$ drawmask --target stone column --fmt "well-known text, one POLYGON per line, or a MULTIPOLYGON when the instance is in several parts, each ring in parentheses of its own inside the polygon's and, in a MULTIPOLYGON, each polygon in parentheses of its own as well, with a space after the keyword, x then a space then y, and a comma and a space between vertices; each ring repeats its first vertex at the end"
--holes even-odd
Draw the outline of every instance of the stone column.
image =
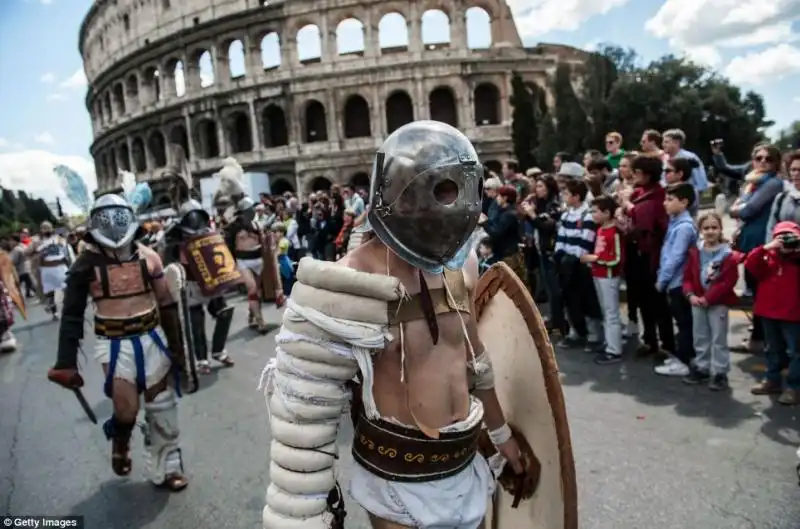
POLYGON ((417 55, 423 51, 423 46, 421 28, 421 13, 417 3, 412 3, 409 12, 409 19, 407 20, 408 28, 408 37, 409 41, 408 46, 408 51, 417 55))
POLYGON ((219 112, 216 108, 214 111, 214 119, 216 124, 217 134, 217 141, 219 148, 220 154, 219 152, 220 157, 226 157, 228 152, 230 152, 230 148, 228 143, 228 139, 222 117, 221 117, 219 112))
POLYGON ((261 57, 260 43, 255 41, 254 37, 250 34, 246 34, 243 41, 245 57, 245 73, 246 77, 254 79, 260 77, 264 70, 261 57))
POLYGON ((188 148, 189 152, 186 155, 188 159, 193 160, 196 158, 195 147, 195 136, 193 132, 192 125, 192 121, 191 121, 188 108, 184 108, 184 125, 186 129, 187 137, 188 148))
POLYGON ((227 50, 220 49, 219 44, 215 44, 211 49, 212 61, 212 65, 214 72, 214 84, 221 86, 226 86, 230 84, 231 78, 229 63, 229 53, 230 43, 227 50))
POLYGON ((321 45, 321 62, 325 63, 329 63, 336 60, 338 56, 337 50, 336 33, 336 28, 330 28, 327 14, 322 17, 318 29, 319 29, 321 45))
POLYGON ((365 18, 362 21, 363 25, 364 51, 364 58, 370 58, 380 56, 380 48, 379 29, 375 20, 375 12, 371 9, 366 9, 364 13, 365 18))
POLYGON ((256 112, 254 103, 252 99, 248 99, 248 112, 250 117, 249 119, 251 127, 252 147, 252 151, 259 151, 262 147, 261 134, 260 120, 258 115, 256 112))
POLYGON ((328 141, 333 142, 338 142, 343 135, 340 132, 341 127, 340 116, 336 94, 331 88, 325 92, 324 102, 325 100, 328 141))

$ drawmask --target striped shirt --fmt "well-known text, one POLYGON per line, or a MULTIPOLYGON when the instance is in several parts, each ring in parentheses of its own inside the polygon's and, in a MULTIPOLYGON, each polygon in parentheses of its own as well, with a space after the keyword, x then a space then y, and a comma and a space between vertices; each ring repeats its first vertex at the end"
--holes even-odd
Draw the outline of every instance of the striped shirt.
POLYGON ((555 253, 565 253, 578 258, 592 252, 594 248, 597 227, 592 218, 588 204, 584 203, 580 207, 567 209, 561 216, 556 238, 555 253))

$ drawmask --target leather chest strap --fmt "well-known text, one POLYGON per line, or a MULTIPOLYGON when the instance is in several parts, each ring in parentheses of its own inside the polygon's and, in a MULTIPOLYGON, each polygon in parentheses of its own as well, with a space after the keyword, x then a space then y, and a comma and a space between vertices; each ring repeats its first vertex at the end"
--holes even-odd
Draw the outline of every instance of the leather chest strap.
MULTIPOLYGON (((457 310, 462 313, 469 314, 470 310, 469 295, 462 272, 445 270, 443 278, 447 283, 450 295, 444 287, 426 290, 430 298, 429 302, 433 313, 437 315, 453 312, 457 310)), ((395 325, 421 319, 428 319, 425 308, 427 301, 421 293, 413 295, 409 298, 388 302, 388 321, 390 325, 395 325)))
POLYGON ((355 461, 373 474, 388 481, 405 482, 428 482, 443 479, 459 473, 469 465, 476 454, 481 427, 479 422, 472 430, 455 433, 440 433, 439 439, 434 440, 425 436, 421 431, 402 427, 381 420, 373 421, 361 415, 357 421, 352 451, 355 461))

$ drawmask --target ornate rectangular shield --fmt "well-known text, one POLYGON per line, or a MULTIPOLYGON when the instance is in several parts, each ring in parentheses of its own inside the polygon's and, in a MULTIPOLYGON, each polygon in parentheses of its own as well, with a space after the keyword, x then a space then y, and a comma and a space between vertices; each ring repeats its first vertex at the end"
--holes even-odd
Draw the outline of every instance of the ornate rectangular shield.
POLYGON ((217 296, 236 287, 242 280, 241 272, 237 268, 236 262, 220 233, 209 233, 195 236, 184 243, 183 250, 186 256, 187 266, 190 277, 196 280, 204 296, 209 297, 217 296))

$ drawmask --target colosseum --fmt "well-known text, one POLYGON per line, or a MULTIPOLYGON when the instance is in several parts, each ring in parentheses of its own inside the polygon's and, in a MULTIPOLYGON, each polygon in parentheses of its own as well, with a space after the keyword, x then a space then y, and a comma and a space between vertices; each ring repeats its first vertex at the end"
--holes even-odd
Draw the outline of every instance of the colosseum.
POLYGON ((95 162, 99 191, 116 188, 118 168, 134 172, 139 181, 157 180, 163 169, 174 162, 180 145, 192 171, 198 178, 215 173, 226 156, 233 156, 248 170, 268 173, 273 192, 292 190, 302 193, 329 187, 332 183, 366 185, 373 154, 389 133, 414 119, 438 119, 458 127, 473 141, 485 165, 496 169, 512 150, 510 90, 512 71, 544 88, 559 61, 575 64, 584 61, 584 51, 548 43, 525 48, 505 0, 204 0, 95 0, 80 28, 79 47, 89 85, 86 101, 91 117, 94 140, 90 150, 95 162), (480 49, 470 49, 468 32, 478 21, 484 23, 485 43, 480 49), (358 31, 360 46, 342 49, 341 28, 358 31), (438 21, 442 30, 433 39, 425 25, 438 21))

